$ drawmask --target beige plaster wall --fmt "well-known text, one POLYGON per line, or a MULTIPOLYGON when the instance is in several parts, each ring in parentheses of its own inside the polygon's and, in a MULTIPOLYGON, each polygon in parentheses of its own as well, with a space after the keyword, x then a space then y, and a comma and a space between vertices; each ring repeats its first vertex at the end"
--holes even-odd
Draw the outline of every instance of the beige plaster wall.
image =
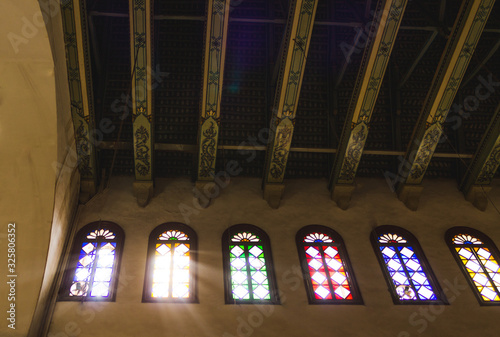
MULTIPOLYGON (((54 272, 61 253, 56 247, 64 244, 66 231, 75 207, 75 193, 79 189, 75 163, 70 157, 73 135, 69 106, 68 90, 66 77, 64 53, 58 6, 56 1, 41 1, 44 5, 50 3, 42 11, 38 2, 33 0, 1 0, 0 6, 0 103, 0 250, 2 254, 0 292, 0 323, 0 336, 27 336, 34 316, 37 324, 41 322, 54 272), (7 299, 6 269, 7 237, 7 226, 9 222, 16 222, 16 330, 7 327, 7 308, 10 303, 7 299), (49 38, 45 25, 44 16, 51 31, 53 27, 60 35, 49 38), (52 236, 52 242, 49 254, 49 242, 52 236)), ((35 331, 34 336, 40 335, 35 331)))
MULTIPOLYGON (((357 179, 358 186, 349 209, 343 212, 331 201, 324 180, 296 180, 288 182, 280 209, 272 210, 262 198, 259 179, 235 178, 209 208, 198 211, 193 205, 192 184, 188 179, 158 180, 155 197, 146 208, 138 207, 132 193, 132 178, 120 177, 113 180, 110 189, 83 208, 77 224, 78 228, 98 219, 113 221, 122 226, 126 234, 116 302, 101 303, 57 302, 48 336, 114 336, 127 337, 172 336, 371 336, 497 336, 500 307, 481 307, 443 240, 444 231, 455 225, 471 226, 488 234, 496 243, 500 244, 499 214, 491 206, 483 213, 474 208, 457 189, 454 181, 426 180, 419 211, 409 211, 390 191, 384 179, 357 179), (186 222, 197 232, 199 240, 199 304, 141 303, 146 259, 147 242, 150 231, 158 225, 170 221, 186 222), (282 304, 262 306, 248 305, 225 305, 224 300, 221 243, 221 235, 226 228, 237 223, 249 223, 259 226, 270 236, 282 304), (335 229, 344 239, 364 301, 364 305, 309 305, 302 279, 297 274, 299 263, 294 239, 297 231, 307 224, 321 224, 335 229), (441 286, 446 289, 450 306, 408 306, 394 305, 369 240, 372 227, 386 224, 398 225, 412 232, 419 240, 441 286), (187 206, 197 210, 185 219, 187 206)), ((500 206, 500 187, 495 186, 490 197, 500 206)))

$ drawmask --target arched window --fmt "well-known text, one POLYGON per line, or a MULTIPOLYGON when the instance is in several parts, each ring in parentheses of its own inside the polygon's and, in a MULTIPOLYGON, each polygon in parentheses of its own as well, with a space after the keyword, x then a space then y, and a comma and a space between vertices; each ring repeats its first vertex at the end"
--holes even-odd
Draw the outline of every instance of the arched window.
POLYGON ((278 304, 279 300, 276 282, 273 269, 271 252, 269 240, 267 234, 256 226, 245 224, 240 224, 229 228, 223 233, 222 242, 225 283, 225 293, 226 303, 231 304, 260 303, 269 303, 278 304))
POLYGON ((118 272, 124 240, 124 233, 120 226, 114 223, 105 221, 100 221, 91 223, 80 229, 76 235, 70 257, 68 267, 63 278, 63 282, 59 296, 59 300, 99 300, 114 301, 116 294, 116 289, 118 276, 118 272))
POLYGON ((348 304, 362 304, 361 296, 354 279, 354 275, 351 267, 343 241, 339 234, 327 227, 316 225, 311 225, 305 227, 298 231, 296 238, 299 256, 305 281, 309 302, 312 304, 324 304, 331 303, 339 304, 343 303, 348 304))
POLYGON ((376 254, 380 262, 395 304, 399 304, 442 303, 447 303, 444 295, 416 238, 409 232, 399 227, 391 226, 381 226, 374 229, 371 239, 376 254))
POLYGON ((500 254, 494 243, 484 234, 479 231, 465 227, 453 227, 446 232, 445 239, 457 262, 461 268, 473 289, 480 304, 487 305, 500 305, 500 268, 499 264, 500 258, 500 254))
POLYGON ((189 226, 179 223, 164 223, 156 228, 151 232, 149 239, 146 273, 143 297, 143 301, 148 302, 197 302, 196 285, 197 240, 196 233, 189 226))

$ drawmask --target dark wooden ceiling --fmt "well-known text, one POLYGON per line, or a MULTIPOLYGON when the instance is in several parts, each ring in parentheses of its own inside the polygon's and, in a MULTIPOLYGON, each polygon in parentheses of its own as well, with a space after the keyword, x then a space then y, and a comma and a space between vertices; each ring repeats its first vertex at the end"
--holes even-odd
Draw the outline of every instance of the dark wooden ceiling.
MULTIPOLYGON (((154 85, 154 136, 156 144, 192 145, 172 147, 155 151, 154 172, 156 177, 191 176, 195 175, 197 137, 202 86, 205 19, 206 3, 202 0, 155 0, 154 41, 154 62, 158 80, 154 85)), ((252 140, 258 138, 259 131, 269 127, 273 97, 276 84, 275 69, 288 10, 288 0, 232 0, 221 107, 221 132, 218 145, 250 145, 252 140)), ((377 1, 320 0, 317 11, 300 97, 292 148, 335 149, 340 137, 360 64, 363 50, 359 47, 346 63, 346 46, 353 45, 359 23, 364 26, 372 20, 371 13, 377 1)), ((408 3, 376 105, 365 150, 377 153, 387 151, 405 151, 462 1, 413 0, 408 3)), ((131 115, 124 119, 122 129, 123 102, 130 89, 130 54, 128 1, 88 0, 87 4, 91 42, 94 92, 97 125, 102 118, 110 118, 116 127, 114 131, 105 135, 98 154, 101 169, 110 169, 114 152, 109 145, 119 141, 113 173, 117 175, 132 175, 134 170, 131 115)), ((500 101, 500 92, 494 92, 488 99, 480 101, 476 109, 461 115, 452 109, 449 115, 458 117, 443 125, 450 142, 439 143, 436 153, 457 153, 473 155, 500 101)), ((455 100, 456 104, 463 105, 464 98, 473 95, 481 77, 500 81, 500 51, 496 51, 500 38, 500 5, 496 2, 455 100)), ((329 178, 334 154, 308 151, 291 151, 286 170, 286 178, 329 178)), ((397 172, 398 157, 393 155, 364 153, 358 171, 357 176, 383 177, 385 171, 397 172)), ((236 150, 219 150, 217 164, 220 169, 230 159, 236 159, 244 170, 241 175, 262 177, 266 151, 258 151, 255 160, 249 162, 236 150)), ((464 162, 455 158, 445 158, 435 155, 431 162, 425 177, 460 178, 465 170, 464 162)))

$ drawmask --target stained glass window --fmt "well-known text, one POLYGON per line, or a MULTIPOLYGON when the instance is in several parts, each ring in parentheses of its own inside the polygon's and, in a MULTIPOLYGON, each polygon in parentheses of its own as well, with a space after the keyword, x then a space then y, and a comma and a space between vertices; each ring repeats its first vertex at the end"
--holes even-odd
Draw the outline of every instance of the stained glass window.
POLYGON ((195 277, 196 245, 197 244, 196 235, 192 229, 186 225, 178 223, 165 223, 155 228, 152 232, 149 239, 148 256, 148 260, 143 300, 147 302, 157 302, 161 301, 168 302, 191 302, 196 301, 195 286, 194 287, 195 277))
POLYGON ((372 243, 381 264, 395 303, 400 304, 407 304, 427 302, 440 302, 445 303, 446 300, 433 274, 416 238, 409 232, 401 228, 393 226, 382 226, 375 229, 372 236, 372 243))
POLYGON ((351 268, 342 238, 334 231, 327 227, 316 225, 303 227, 297 234, 296 239, 308 296, 309 302, 313 304, 341 303, 350 304, 362 304, 361 296, 354 279, 354 275, 351 268))
POLYGON ((250 225, 236 225, 225 231, 223 237, 224 266, 225 270, 226 303, 278 303, 277 289, 273 271, 271 254, 268 237, 262 230, 257 227, 250 225))
POLYGON ((114 300, 117 277, 117 272, 121 249, 124 237, 123 232, 119 226, 110 222, 99 221, 90 224, 81 229, 76 236, 69 267, 64 277, 63 286, 59 298, 62 300, 114 300))
POLYGON ((476 296, 481 304, 492 305, 500 305, 500 258, 498 250, 492 241, 484 234, 476 230, 465 227, 454 227, 447 231, 446 236, 446 240, 452 252, 475 292, 476 296))

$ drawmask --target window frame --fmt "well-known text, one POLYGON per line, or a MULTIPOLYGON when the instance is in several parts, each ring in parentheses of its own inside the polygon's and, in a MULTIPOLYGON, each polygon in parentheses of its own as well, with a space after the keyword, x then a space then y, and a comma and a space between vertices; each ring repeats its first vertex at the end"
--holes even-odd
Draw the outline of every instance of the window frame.
POLYGON ((371 233, 370 239, 376 256, 381 268, 393 300, 393 304, 406 305, 440 304, 447 305, 449 304, 445 295, 416 237, 406 229, 396 226, 388 225, 384 225, 374 228, 371 233), (400 300, 398 295, 392 278, 389 272, 380 249, 381 246, 392 246, 396 247, 403 246, 411 246, 416 254, 431 286, 434 290, 436 300, 400 300), (381 235, 391 233, 392 234, 396 234, 406 239, 407 243, 395 243, 387 244, 379 243, 378 239, 381 235))
MULTIPOLYGON (((498 263, 500 263, 500 253, 494 242, 485 234, 478 230, 469 227, 461 226, 456 226, 447 230, 444 236, 444 238, 454 258, 465 277, 475 296, 481 306, 500 306, 500 301, 495 302, 493 301, 484 301, 478 289, 467 270, 454 247, 487 247, 498 263), (458 234, 468 234, 481 240, 484 244, 474 245, 455 245, 453 242, 453 237, 458 234)), ((499 291, 498 293, 500 296, 500 288, 493 283, 491 284, 499 291)), ((488 274, 488 278, 491 283, 491 278, 488 274)), ((482 262, 480 267, 484 268, 482 262)))
MULTIPOLYGON (((107 302, 114 302, 116 299, 117 287, 125 237, 123 229, 116 223, 108 221, 96 221, 88 224, 81 228, 74 237, 72 246, 68 260, 63 275, 58 297, 58 301, 78 301, 85 302, 87 301, 98 302, 102 301, 107 302), (87 240, 88 233, 102 229, 107 229, 114 233, 115 238, 104 242, 116 242, 116 246, 114 256, 115 256, 113 264, 108 297, 93 297, 89 295, 85 296, 70 296, 69 293, 77 267, 83 242, 87 240)), ((98 239, 96 242, 100 242, 98 239)))
MULTIPOLYGON (((225 304, 270 304, 279 305, 280 301, 275 274, 272 254, 269 237, 263 230, 256 226, 249 224, 238 224, 230 227, 224 231, 221 241, 222 246, 223 260, 224 287, 225 299, 225 304), (260 239, 259 245, 263 246, 263 252, 265 257, 267 276, 269 284, 270 300, 250 299, 234 299, 232 295, 231 270, 230 265, 230 253, 229 246, 237 243, 230 241, 231 236, 240 232, 249 232, 257 235, 260 239)), ((247 244, 242 242, 239 244, 247 244)))
MULTIPOLYGON (((199 303, 198 296, 198 290, 197 279, 198 275, 197 271, 198 259, 198 240, 196 232, 189 226, 185 224, 177 222, 166 222, 155 227, 150 233, 148 241, 145 276, 143 290, 142 303, 199 303), (152 290, 154 266, 156 246, 158 236, 164 232, 170 230, 176 230, 185 233, 189 238, 189 255, 190 259, 189 272, 190 273, 189 298, 154 298, 150 295, 152 290)), ((185 242, 178 240, 174 242, 185 242)))
MULTIPOLYGON (((354 273, 343 239, 336 231, 328 227, 321 225, 309 225, 299 229, 296 235, 296 242, 300 263, 309 304, 338 304, 357 305, 364 304, 354 273), (337 299, 332 296, 332 299, 316 299, 306 255, 304 248, 305 245, 309 246, 322 245, 331 246, 336 248, 341 259, 349 284, 353 300, 341 299, 337 299), (305 236, 316 232, 323 233, 329 236, 334 241, 330 243, 307 243, 303 241, 305 236)), ((326 278, 330 279, 329 274, 326 278)))

